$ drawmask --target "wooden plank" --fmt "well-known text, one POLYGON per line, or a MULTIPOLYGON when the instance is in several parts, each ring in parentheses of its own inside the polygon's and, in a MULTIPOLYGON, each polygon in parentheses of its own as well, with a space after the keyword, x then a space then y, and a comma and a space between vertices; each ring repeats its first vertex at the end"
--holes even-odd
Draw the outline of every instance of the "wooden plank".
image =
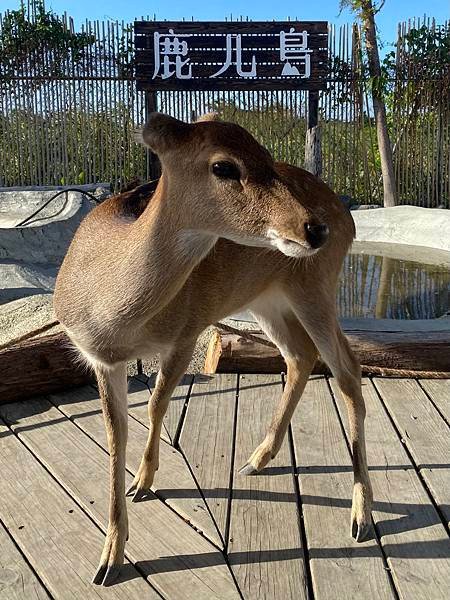
MULTIPOLYGON (((128 503, 130 537, 126 547, 126 554, 139 568, 164 597, 183 600, 187 597, 204 598, 238 598, 237 591, 221 553, 152 494, 149 502, 128 503)), ((52 473, 102 528, 106 529, 108 518, 108 495, 109 460, 106 453, 48 401, 38 399, 22 403, 4 405, 1 409, 1 414, 6 417, 23 442, 33 451, 52 473)), ((127 485, 131 484, 131 477, 127 474, 127 485)))
MULTIPOLYGON (((242 66, 246 68, 251 65, 253 55, 257 63, 264 62, 264 74, 269 75, 268 68, 272 71, 275 76, 280 73, 282 66, 280 62, 280 52, 272 42, 272 48, 260 48, 259 45, 253 49, 249 47, 242 50, 242 66), (269 63, 273 64, 269 68, 269 63)), ((225 42, 221 48, 214 39, 214 48, 205 49, 197 46, 197 48, 190 47, 189 52, 190 63, 194 68, 195 64, 200 66, 206 59, 211 66, 211 73, 217 72, 223 63, 226 55, 225 42)), ((155 57, 154 48, 135 51, 135 65, 144 72, 150 73, 150 66, 152 75, 155 62, 155 57)), ((321 61, 325 61, 327 57, 327 49, 317 49, 314 53, 315 58, 321 61)), ((317 38, 312 45, 309 39, 309 47, 322 48, 323 41, 317 38)), ((202 72, 206 75, 206 71, 203 68, 202 72)))
MULTIPOLYGON (((164 427, 161 436, 168 443, 173 444, 179 425, 183 409, 187 401, 189 392, 194 376, 192 375, 185 375, 177 386, 170 401, 163 423, 164 427)), ((147 403, 154 385, 155 379, 155 375, 147 379, 146 385, 135 378, 130 378, 128 391, 129 395, 129 414, 139 421, 148 428, 148 414, 147 403)))
MULTIPOLYGON (((203 90, 216 91, 227 91, 238 90, 242 91, 251 90, 259 91, 272 90, 320 90, 326 88, 327 82, 323 77, 322 79, 314 78, 303 79, 296 77, 286 77, 282 79, 255 79, 249 77, 237 79, 228 78, 200 79, 182 79, 182 91, 199 91, 203 90)), ((165 80, 159 79, 157 85, 152 81, 151 75, 137 72, 135 79, 137 91, 153 91, 157 90, 166 91, 180 91, 180 81, 171 77, 165 80)))
POLYGON ((5 528, 0 523, 0 600, 47 600, 50 598, 47 592, 9 536, 5 528))
MULTIPOLYGON (((2 439, 2 451, 0 455, 0 468, 2 475, 2 496, 0 506, 0 516, 7 529, 52 596, 58 598, 118 598, 157 598, 158 596, 130 563, 124 566, 123 575, 117 584, 108 588, 93 586, 90 582, 97 566, 104 542, 104 535, 16 437, 0 419, 0 435, 2 439)), ((21 407, 22 403, 0 407, 3 414, 9 406, 21 407)), ((61 438, 56 447, 61 444, 61 438)))
POLYGON ((188 407, 180 439, 180 446, 191 467, 221 534, 224 540, 229 499, 229 493, 230 471, 232 467, 232 457, 234 418, 237 389, 237 375, 217 375, 213 377, 200 376, 196 376, 189 400, 188 407))
MULTIPOLYGON (((142 374, 135 377, 131 377, 128 382, 128 407, 129 415, 138 420, 148 428, 148 404, 151 394, 151 385, 154 381, 155 377, 153 375, 151 378, 144 374, 142 374)), ((161 438, 168 443, 173 443, 164 422, 161 434, 161 438)))
POLYGON ((448 426, 415 380, 398 379, 386 380, 377 378, 374 382, 402 436, 402 440, 411 453, 413 459, 448 523, 450 523, 450 467, 448 460, 450 453, 450 438, 448 426))
MULTIPOLYGON (((255 36, 245 36, 245 48, 242 48, 242 53, 245 55, 247 51, 258 50, 278 51, 277 60, 280 61, 280 39, 279 35, 269 34, 255 36)), ((226 51, 226 35, 204 36, 197 36, 189 41, 189 57, 191 57, 192 50, 206 49, 209 51, 222 51, 221 61, 223 64, 224 54, 226 51)), ((154 54, 154 43, 150 36, 144 34, 135 36, 135 62, 140 62, 143 53, 154 54)), ((308 48, 320 51, 327 51, 327 36, 321 33, 308 36, 308 48)), ((201 59, 205 60, 205 54, 201 59)))
POLYGON ((315 598, 324 599, 345 598, 395 598, 383 561, 382 553, 375 538, 359 544, 350 537, 350 519, 353 481, 351 459, 329 389, 325 378, 319 377, 308 382, 292 421, 292 428, 306 533, 315 598))
MULTIPOLYGON (((229 560, 244 597, 248 599, 284 600, 288 598, 306 599, 308 595, 298 523, 297 501, 292 472, 292 464, 288 444, 286 439, 279 453, 266 471, 254 476, 244 476, 235 472, 233 484, 229 544, 229 560)), ((242 375, 239 380, 239 391, 236 442, 236 467, 245 464, 254 449, 263 440, 274 406, 278 402, 282 389, 280 376, 262 376, 242 375)))
MULTIPOLYGON (((160 451, 160 468, 156 474, 152 490, 183 518, 204 534, 218 546, 222 547, 222 541, 194 480, 181 454, 165 442, 161 440, 160 451)), ((97 390, 93 388, 86 387, 75 390, 62 395, 53 395, 48 397, 63 413, 73 421, 107 451, 107 441, 100 401, 97 390)), ((141 424, 133 419, 129 419, 129 432, 127 448, 127 467, 134 474, 138 469, 148 436, 148 430, 141 424)), ((130 404, 136 404, 133 391, 129 395, 130 404)))
POLYGON ((424 390, 430 397, 443 416, 446 418, 447 422, 450 422, 450 380, 421 380, 420 383, 424 390))
POLYGON ((239 33, 266 34, 278 35, 281 29, 295 28, 325 35, 328 33, 328 21, 247 21, 243 22, 231 21, 148 21, 134 21, 134 31, 136 35, 153 33, 155 31, 167 31, 170 29, 176 30, 176 33, 194 33, 198 35, 209 33, 239 33))
MULTIPOLYGON (((382 405, 372 382, 368 379, 363 379, 363 393, 367 410, 366 427, 366 439, 369 469, 374 493, 374 509, 372 514, 399 596, 403 599, 416 598, 435 600, 447 598, 450 587, 450 576, 449 543, 446 531, 417 474, 382 405)), ((343 424, 348 433, 346 410, 335 381, 330 380, 343 424)))

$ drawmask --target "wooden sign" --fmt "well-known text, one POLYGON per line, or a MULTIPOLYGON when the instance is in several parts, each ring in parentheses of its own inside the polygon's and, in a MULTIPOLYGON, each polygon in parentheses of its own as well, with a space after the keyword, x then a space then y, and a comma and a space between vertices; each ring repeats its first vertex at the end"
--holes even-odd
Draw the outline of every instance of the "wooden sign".
POLYGON ((135 40, 135 65, 138 90, 262 90, 295 89, 319 90, 325 88, 327 69, 328 27, 326 21, 254 22, 168 22, 136 21, 134 26, 135 40))

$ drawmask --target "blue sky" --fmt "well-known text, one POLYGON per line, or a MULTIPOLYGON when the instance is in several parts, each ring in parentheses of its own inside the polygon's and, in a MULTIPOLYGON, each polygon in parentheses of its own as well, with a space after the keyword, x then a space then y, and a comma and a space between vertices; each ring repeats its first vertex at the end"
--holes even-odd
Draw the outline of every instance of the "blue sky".
MULTIPOLYGON (((242 15, 253 20, 285 20, 288 16, 305 20, 327 20, 337 24, 351 21, 351 14, 346 10, 339 16, 339 0, 291 0, 280 2, 273 2, 273 0, 221 0, 217 1, 197 0, 151 0, 110 0, 106 2, 87 0, 46 0, 46 5, 58 13, 66 11, 75 18, 77 24, 86 19, 107 19, 131 21, 141 16, 156 14, 157 19, 180 20, 184 17, 200 20, 222 20, 232 14, 234 19, 242 15)), ((397 23, 402 20, 423 15, 434 16, 439 23, 450 17, 450 0, 386 0, 384 7, 377 17, 377 23, 382 41, 389 42, 395 40, 397 23)), ((12 9, 18 6, 20 0, 0 0, 0 10, 12 9)))

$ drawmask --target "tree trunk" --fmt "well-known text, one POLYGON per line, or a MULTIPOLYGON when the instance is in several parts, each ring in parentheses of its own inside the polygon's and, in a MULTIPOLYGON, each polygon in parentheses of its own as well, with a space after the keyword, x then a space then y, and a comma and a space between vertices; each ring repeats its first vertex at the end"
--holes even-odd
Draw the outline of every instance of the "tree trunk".
POLYGON ((384 207, 396 206, 396 189, 394 171, 392 150, 387 127, 386 111, 382 92, 379 85, 381 72, 375 25, 373 4, 371 0, 362 0, 361 5, 362 9, 361 13, 365 38, 368 61, 369 74, 372 79, 372 97, 379 150, 380 154, 384 196, 384 207))
POLYGON ((380 275, 375 308, 375 319, 383 319, 387 318, 388 301, 390 294, 392 276, 395 268, 393 259, 383 255, 382 259, 380 275))
MULTIPOLYGON (((422 372, 426 371, 439 372, 448 372, 450 361, 450 332, 442 331, 391 331, 354 331, 346 331, 346 336, 352 349, 363 368, 363 372, 370 373, 372 368, 379 368, 422 372)), ((205 362, 204 373, 224 372, 229 373, 275 373, 286 372, 286 364, 278 349, 266 345, 268 341, 265 335, 252 330, 248 332, 254 338, 261 338, 265 345, 238 335, 217 331, 210 342, 205 362)), ((312 371, 316 374, 322 374, 329 371, 320 358, 312 371)))
POLYGON ((50 335, 26 340, 4 349, 0 350, 0 404, 22 399, 36 395, 48 394, 94 381, 93 374, 78 361, 75 352, 70 349, 70 342, 64 332, 58 332, 50 335))

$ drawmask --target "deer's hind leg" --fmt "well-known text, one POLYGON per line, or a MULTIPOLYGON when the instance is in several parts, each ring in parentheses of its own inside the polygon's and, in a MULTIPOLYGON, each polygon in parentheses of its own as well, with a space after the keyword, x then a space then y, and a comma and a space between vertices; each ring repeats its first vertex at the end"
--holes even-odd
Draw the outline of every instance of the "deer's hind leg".
POLYGON ((110 456, 110 496, 108 529, 99 567, 93 579, 94 584, 109 585, 115 581, 123 564, 125 543, 128 535, 128 522, 125 498, 125 469, 127 434, 127 387, 126 362, 110 367, 97 366, 95 370, 101 399, 110 456))
POLYGON ((269 461, 275 457, 281 446, 294 411, 303 392, 317 357, 316 347, 295 315, 289 308, 282 310, 276 305, 266 299, 252 305, 251 310, 262 329, 279 349, 285 360, 287 365, 286 383, 279 403, 274 412, 265 438, 252 454, 245 465, 240 470, 241 474, 249 475, 257 472, 266 466, 269 461))
POLYGON ((316 346, 322 358, 330 369, 337 382, 347 407, 353 463, 354 481, 351 520, 351 535, 358 541, 363 541, 367 536, 371 528, 371 510, 373 495, 368 470, 366 454, 364 425, 366 412, 361 386, 361 368, 338 322, 334 302, 330 300, 317 298, 315 302, 310 302, 305 298, 300 302, 293 300, 292 306, 298 317, 316 346))

